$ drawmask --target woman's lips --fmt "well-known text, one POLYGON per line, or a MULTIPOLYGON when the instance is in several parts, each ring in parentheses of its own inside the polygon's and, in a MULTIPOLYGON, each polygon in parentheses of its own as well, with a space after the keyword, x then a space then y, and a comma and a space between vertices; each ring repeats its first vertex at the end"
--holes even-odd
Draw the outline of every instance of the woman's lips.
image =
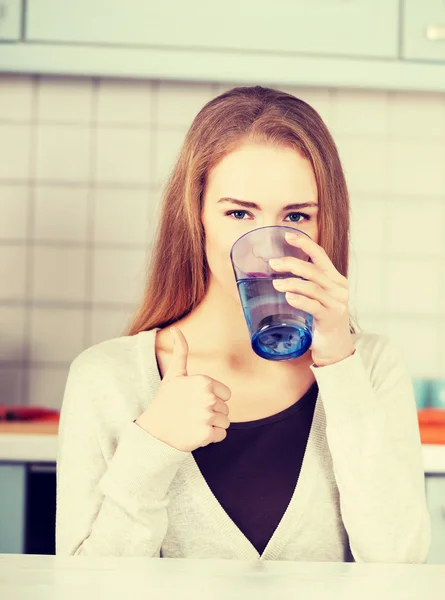
POLYGON ((255 278, 264 277, 270 277, 270 274, 254 272, 250 272, 246 274, 248 275, 246 276, 251 277, 257 277, 255 278))

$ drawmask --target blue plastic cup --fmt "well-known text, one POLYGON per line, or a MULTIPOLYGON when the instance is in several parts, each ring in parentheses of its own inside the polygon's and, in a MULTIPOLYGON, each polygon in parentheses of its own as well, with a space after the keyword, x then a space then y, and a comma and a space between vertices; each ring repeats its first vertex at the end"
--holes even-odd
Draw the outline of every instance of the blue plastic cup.
POLYGON ((421 378, 417 378, 412 380, 415 396, 417 410, 421 410, 429 407, 430 403, 430 380, 421 378))
POLYGON ((445 379, 431 380, 431 393, 430 406, 433 408, 445 409, 445 379))
POLYGON ((306 312, 291 306, 287 301, 284 293, 275 289, 272 283, 272 279, 296 277, 293 273, 274 271, 269 264, 269 259, 293 256, 301 260, 310 261, 309 256, 300 249, 288 243, 285 238, 285 231, 304 233, 292 227, 280 226, 269 226, 252 230, 242 236, 233 244, 230 254, 239 294, 251 340, 252 349, 259 356, 268 360, 280 361, 294 359, 304 354, 311 347, 313 328, 313 316, 306 312))

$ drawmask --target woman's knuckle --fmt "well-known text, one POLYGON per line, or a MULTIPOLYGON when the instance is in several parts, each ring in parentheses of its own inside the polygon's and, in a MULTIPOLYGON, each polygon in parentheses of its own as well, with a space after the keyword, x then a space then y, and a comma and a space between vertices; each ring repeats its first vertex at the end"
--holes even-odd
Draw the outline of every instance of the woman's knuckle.
POLYGON ((349 291, 346 289, 342 288, 338 290, 337 290, 334 297, 339 302, 343 304, 347 304, 349 301, 349 291))

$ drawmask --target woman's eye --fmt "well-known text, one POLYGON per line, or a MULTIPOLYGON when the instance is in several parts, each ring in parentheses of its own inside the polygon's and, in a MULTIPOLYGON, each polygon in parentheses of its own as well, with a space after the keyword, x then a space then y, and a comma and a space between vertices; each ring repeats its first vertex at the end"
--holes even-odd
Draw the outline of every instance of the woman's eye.
MULTIPOLYGON (((297 217, 297 219, 291 219, 291 222, 298 223, 304 218, 305 220, 309 220, 309 216, 303 213, 298 213, 293 212, 295 213, 289 213, 286 217, 295 216, 297 217)), ((231 211, 224 213, 228 216, 232 216, 235 220, 245 220, 243 217, 239 218, 235 215, 240 215, 251 214, 247 212, 249 211, 240 210, 236 210, 238 211, 231 211)))
POLYGON ((305 220, 309 220, 309 216, 303 213, 291 213, 287 216, 296 215, 298 218, 298 220, 295 220, 291 219, 291 221, 296 222, 300 222, 301 219, 299 218, 304 218, 305 220))
POLYGON ((236 221, 237 220, 244 220, 243 218, 239 219, 236 217, 234 216, 237 214, 247 214, 247 211, 230 211, 225 214, 227 215, 233 215, 236 221))

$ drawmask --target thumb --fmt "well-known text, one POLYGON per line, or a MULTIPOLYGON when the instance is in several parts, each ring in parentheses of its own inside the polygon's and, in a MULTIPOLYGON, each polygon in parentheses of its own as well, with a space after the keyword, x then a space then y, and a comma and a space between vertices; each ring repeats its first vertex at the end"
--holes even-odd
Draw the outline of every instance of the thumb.
POLYGON ((168 380, 178 376, 187 376, 187 362, 189 347, 188 349, 188 344, 182 332, 177 327, 171 327, 170 330, 173 341, 173 350, 170 362, 164 376, 164 380, 168 380))

